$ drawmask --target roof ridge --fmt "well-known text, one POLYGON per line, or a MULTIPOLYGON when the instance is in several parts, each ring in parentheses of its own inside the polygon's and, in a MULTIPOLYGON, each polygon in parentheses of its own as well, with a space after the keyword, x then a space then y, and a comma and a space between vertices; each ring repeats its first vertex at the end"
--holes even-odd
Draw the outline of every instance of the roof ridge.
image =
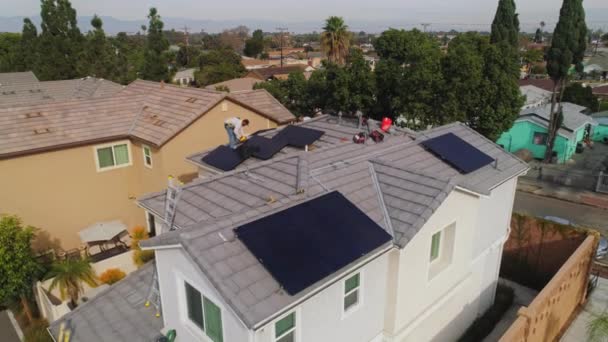
POLYGON ((420 176, 428 178, 447 183, 453 181, 457 176, 442 178, 438 175, 426 173, 424 173, 418 170, 408 168, 400 167, 389 161, 382 160, 377 158, 369 160, 370 163, 379 165, 395 169, 399 171, 410 173, 420 176))
POLYGON ((378 199, 386 225, 389 232, 393 239, 393 242, 397 242, 394 228, 392 224, 392 221, 384 200, 384 194, 381 189, 380 185, 373 161, 368 161, 370 175, 375 189, 378 195, 378 199))

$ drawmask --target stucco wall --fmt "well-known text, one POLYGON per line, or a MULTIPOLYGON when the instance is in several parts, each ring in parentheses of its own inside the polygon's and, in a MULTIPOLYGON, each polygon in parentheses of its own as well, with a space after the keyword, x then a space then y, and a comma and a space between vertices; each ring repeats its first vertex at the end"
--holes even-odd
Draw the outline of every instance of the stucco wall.
MULTIPOLYGON (((538 145, 534 144, 534 132, 547 133, 547 128, 538 125, 527 121, 521 121, 515 123, 509 131, 503 133, 496 143, 504 147, 508 152, 515 152, 521 149, 526 149, 531 151, 534 158, 541 159, 545 157, 546 145, 538 145)), ((554 147, 554 151, 558 152, 558 161, 563 162, 571 157, 575 150, 576 142, 582 140, 582 135, 579 140, 571 141, 561 136, 557 136, 554 147)), ((574 135, 580 135, 580 130, 574 135)), ((584 132, 584 128, 581 130, 584 132)))
POLYGON ((0 160, 0 213, 17 214, 22 218, 25 224, 37 227, 50 234, 65 249, 75 248, 81 243, 77 233, 93 223, 120 219, 129 227, 146 224, 144 211, 136 206, 135 199, 143 194, 165 189, 168 175, 179 176, 197 172, 197 168, 184 160, 187 155, 228 142, 223 121, 232 115, 250 119, 251 126, 245 130, 250 133, 260 129, 276 127, 275 123, 232 102, 227 101, 227 111, 222 111, 223 105, 219 104, 159 149, 152 148, 152 168, 145 167, 143 162, 142 141, 130 141, 132 166, 98 172, 96 168, 94 145, 37 154, 4 160, 0 160))

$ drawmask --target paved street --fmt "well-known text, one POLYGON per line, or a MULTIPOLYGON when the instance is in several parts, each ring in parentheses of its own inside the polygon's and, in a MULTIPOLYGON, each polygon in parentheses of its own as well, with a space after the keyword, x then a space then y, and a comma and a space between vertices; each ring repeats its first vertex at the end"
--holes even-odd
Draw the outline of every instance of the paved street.
POLYGON ((13 327, 6 311, 0 311, 0 330, 1 334, 0 339, 1 341, 10 342, 20 342, 18 336, 13 327))
POLYGON ((518 191, 515 198, 514 211, 540 217, 549 216, 556 216, 567 219, 578 225, 598 229, 604 236, 608 236, 608 210, 588 206, 560 200, 546 197, 539 196, 524 192, 518 191))

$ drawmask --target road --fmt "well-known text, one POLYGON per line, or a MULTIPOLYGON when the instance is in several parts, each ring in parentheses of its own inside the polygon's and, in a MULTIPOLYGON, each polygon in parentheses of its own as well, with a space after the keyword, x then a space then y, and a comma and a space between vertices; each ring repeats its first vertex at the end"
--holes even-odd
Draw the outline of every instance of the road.
POLYGON ((567 219, 578 225, 586 227, 594 228, 601 232, 603 236, 608 236, 608 210, 593 207, 541 196, 534 195, 529 193, 518 191, 516 194, 514 206, 514 212, 523 213, 534 216, 544 217, 545 216, 555 216, 567 219))
POLYGON ((0 340, 4 342, 21 342, 8 316, 7 311, 0 311, 0 340))

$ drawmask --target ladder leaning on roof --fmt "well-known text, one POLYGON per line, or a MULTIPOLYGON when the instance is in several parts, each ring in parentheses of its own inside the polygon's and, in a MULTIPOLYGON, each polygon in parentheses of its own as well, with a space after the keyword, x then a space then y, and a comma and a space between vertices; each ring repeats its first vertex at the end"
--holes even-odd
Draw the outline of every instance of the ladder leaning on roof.
MULTIPOLYGON (((183 183, 177 183, 173 177, 169 176, 165 202, 165 223, 169 231, 175 230, 173 223, 174 222, 177 205, 180 196, 183 183)), ((161 313, 161 302, 157 270, 155 266, 153 274, 153 280, 147 295, 145 304, 146 308, 153 304, 156 310, 155 317, 160 317, 161 313)))

